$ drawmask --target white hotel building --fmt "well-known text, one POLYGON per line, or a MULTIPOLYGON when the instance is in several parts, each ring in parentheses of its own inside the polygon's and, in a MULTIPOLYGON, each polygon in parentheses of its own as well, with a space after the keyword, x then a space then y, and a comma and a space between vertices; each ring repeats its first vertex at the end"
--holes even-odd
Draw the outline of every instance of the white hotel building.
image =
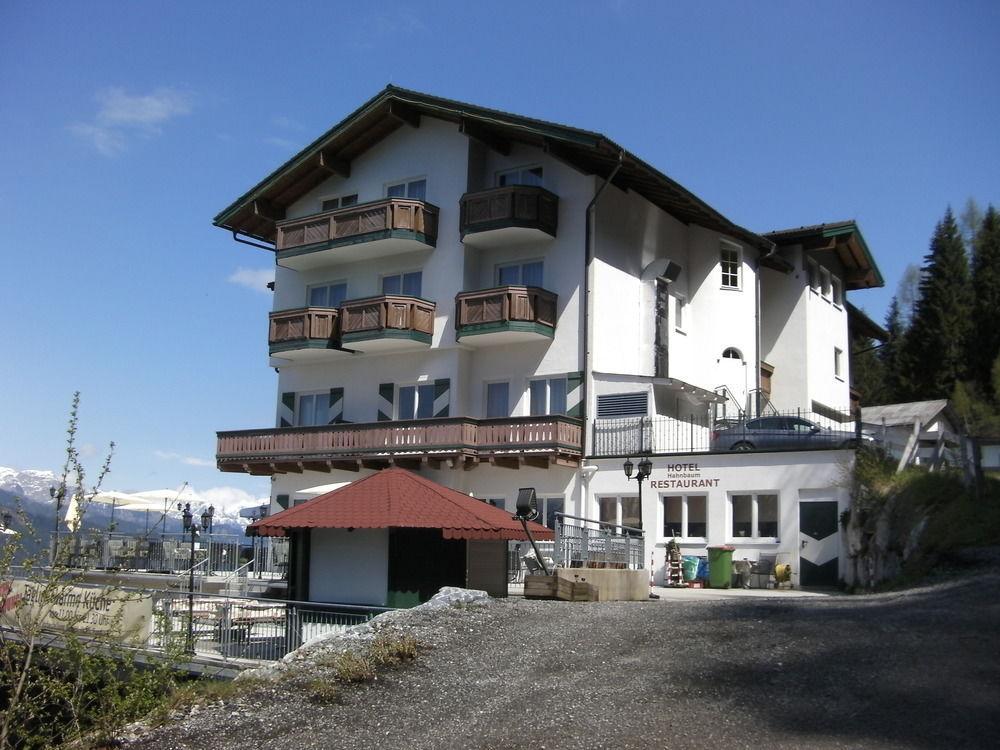
POLYGON ((305 487, 354 480, 391 465, 418 471, 437 482, 512 508, 519 487, 535 487, 547 524, 556 511, 644 528, 658 583, 662 578, 665 541, 676 533, 686 554, 704 554, 706 545, 735 544, 737 558, 784 554, 800 584, 836 579, 845 566, 835 522, 849 502, 843 474, 853 455, 851 450, 712 451, 712 429, 724 418, 797 411, 813 420, 835 418, 851 409, 849 325, 878 329, 846 301, 847 292, 883 284, 857 225, 849 221, 760 235, 739 227, 681 186, 602 135, 388 86, 217 215, 215 224, 274 253, 277 268, 268 337, 269 363, 277 372, 276 424, 218 434, 219 469, 271 476, 273 512, 306 498, 305 487), (649 456, 653 466, 639 506, 638 486, 621 471, 625 457, 649 456))

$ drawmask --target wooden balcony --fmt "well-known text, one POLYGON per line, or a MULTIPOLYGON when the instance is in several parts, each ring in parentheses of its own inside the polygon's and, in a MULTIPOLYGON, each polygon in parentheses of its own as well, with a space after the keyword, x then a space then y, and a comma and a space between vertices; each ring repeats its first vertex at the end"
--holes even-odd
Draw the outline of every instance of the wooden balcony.
POLYGON ((366 352, 379 351, 395 351, 428 347, 433 335, 435 311, 435 303, 420 298, 400 295, 384 295, 362 299, 345 301, 340 308, 340 342, 345 347, 366 352))
POLYGON ((269 314, 269 353, 286 359, 301 360, 313 359, 335 351, 339 343, 339 308, 328 308, 310 307, 305 308, 273 312, 269 314))
POLYGON ((298 270, 309 270, 329 263, 355 261, 416 250, 430 249, 436 246, 438 210, 436 206, 422 201, 398 198, 390 198, 276 223, 276 241, 277 259, 280 265, 298 270))
POLYGON ((461 209, 460 224, 462 240, 467 245, 489 247, 554 238, 557 230, 558 208, 558 196, 538 186, 514 185, 466 194, 461 199, 461 209))
POLYGON ((581 456, 582 422, 563 416, 492 419, 453 418, 222 432, 217 433, 217 462, 219 470, 260 475, 307 471, 357 470, 361 468, 384 468, 393 464, 416 470, 426 465, 438 469, 443 465, 473 469, 481 462, 514 469, 524 466, 546 468, 552 465, 577 467, 581 456))
POLYGON ((456 298, 456 338, 466 344, 475 346, 549 340, 553 338, 557 314, 557 297, 554 293, 535 287, 506 286, 490 289, 460 293, 456 298))

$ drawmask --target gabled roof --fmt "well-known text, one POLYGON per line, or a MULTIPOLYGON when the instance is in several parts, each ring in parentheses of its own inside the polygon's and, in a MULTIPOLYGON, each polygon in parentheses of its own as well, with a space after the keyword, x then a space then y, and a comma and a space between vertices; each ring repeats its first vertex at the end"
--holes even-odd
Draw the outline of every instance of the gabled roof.
POLYGON ((779 248, 794 245, 802 245, 804 249, 818 253, 827 252, 835 253, 847 272, 845 283, 847 289, 858 289, 884 286, 884 281, 857 223, 851 220, 764 232, 763 236, 777 244, 779 248))
POLYGON ((602 134, 429 95, 390 85, 266 177, 215 217, 214 225, 271 242, 275 233, 274 221, 283 218, 285 208, 332 174, 349 175, 351 161, 401 126, 418 126, 422 115, 456 123, 468 136, 502 152, 517 142, 539 147, 584 173, 608 177, 621 159, 622 167, 613 181, 619 188, 634 190, 679 220, 715 230, 763 250, 770 250, 772 242, 735 224, 692 193, 602 134))
MULTIPOLYGON (((506 511, 415 474, 399 468, 389 468, 256 522, 250 528, 261 536, 284 536, 290 530, 333 528, 349 529, 416 528, 441 529, 444 539, 526 540, 522 526, 506 511)), ((528 527, 537 539, 549 540, 554 538, 554 532, 537 523, 529 523, 528 527)))
POLYGON ((927 425, 943 413, 954 428, 958 425, 957 419, 951 407, 948 399, 933 400, 862 407, 862 423, 892 426, 897 425, 910 425, 917 421, 922 425, 927 425))

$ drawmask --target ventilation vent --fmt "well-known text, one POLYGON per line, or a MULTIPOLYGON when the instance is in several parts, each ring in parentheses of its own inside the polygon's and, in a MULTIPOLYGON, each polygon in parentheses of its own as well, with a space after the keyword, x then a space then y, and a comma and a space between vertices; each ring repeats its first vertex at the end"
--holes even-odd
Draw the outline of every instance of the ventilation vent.
POLYGON ((638 393, 603 395, 597 397, 597 418, 601 419, 634 416, 646 416, 648 412, 648 393, 643 391, 638 393))

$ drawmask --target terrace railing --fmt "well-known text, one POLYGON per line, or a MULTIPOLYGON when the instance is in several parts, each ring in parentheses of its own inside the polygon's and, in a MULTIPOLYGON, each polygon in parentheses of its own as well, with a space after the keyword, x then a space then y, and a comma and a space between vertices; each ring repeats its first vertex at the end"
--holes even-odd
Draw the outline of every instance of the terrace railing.
POLYGON ((350 244, 362 241, 368 236, 379 237, 394 233, 402 233, 415 237, 424 237, 432 247, 436 242, 438 209, 431 204, 416 200, 399 198, 388 198, 295 219, 278 222, 276 243, 278 252, 295 248, 328 243, 335 244, 350 244))
POLYGON ((556 564, 561 567, 576 567, 640 569, 645 568, 645 532, 640 528, 624 526, 557 512, 554 549, 556 564))

